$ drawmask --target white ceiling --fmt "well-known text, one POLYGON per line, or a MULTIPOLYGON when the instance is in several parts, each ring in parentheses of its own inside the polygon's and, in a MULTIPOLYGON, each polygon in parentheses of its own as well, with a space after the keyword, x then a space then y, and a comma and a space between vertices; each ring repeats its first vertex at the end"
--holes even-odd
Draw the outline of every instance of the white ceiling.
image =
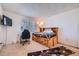
POLYGON ((3 10, 17 13, 27 16, 36 17, 42 16, 46 17, 54 15, 68 11, 74 9, 79 8, 79 4, 77 3, 72 4, 74 3, 6 3, 2 4, 2 6, 3 10))

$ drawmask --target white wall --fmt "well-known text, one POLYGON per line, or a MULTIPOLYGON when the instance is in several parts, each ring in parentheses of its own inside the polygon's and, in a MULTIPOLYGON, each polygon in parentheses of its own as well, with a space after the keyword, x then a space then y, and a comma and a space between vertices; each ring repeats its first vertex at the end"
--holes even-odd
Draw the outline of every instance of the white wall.
MULTIPOLYGON (((12 12, 4 11, 4 15, 5 15, 12 19, 12 27, 8 26, 7 29, 7 37, 6 41, 7 39, 6 43, 14 43, 21 38, 17 37, 21 34, 21 22, 23 19, 27 19, 31 17, 26 17, 12 12)), ((6 36, 5 35, 5 37, 6 37, 6 36)))
MULTIPOLYGON (((0 42, 3 42, 3 29, 0 23, 0 42)), ((3 13, 2 9, 2 5, 0 3, 0 19, 1 21, 1 17, 3 13)))
POLYGON ((79 22, 78 24, 79 20, 79 9, 75 9, 67 12, 66 12, 53 16, 52 16, 48 18, 47 19, 45 23, 44 27, 53 27, 54 26, 59 27, 59 42, 70 45, 77 47, 79 47, 79 43, 78 45, 79 41, 79 37, 78 36, 79 32, 78 34, 79 30, 77 29, 79 29, 78 25, 79 27, 79 22))
POLYGON ((0 15, 2 15, 2 7, 0 3, 0 15))

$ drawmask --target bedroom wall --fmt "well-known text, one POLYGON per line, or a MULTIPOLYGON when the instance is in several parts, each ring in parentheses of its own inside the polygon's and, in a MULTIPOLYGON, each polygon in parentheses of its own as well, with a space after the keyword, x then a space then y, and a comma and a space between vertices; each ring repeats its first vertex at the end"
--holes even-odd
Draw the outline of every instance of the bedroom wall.
MULTIPOLYGON (((0 23, 0 42, 3 42, 3 29, 0 23)), ((1 21, 1 16, 3 13, 2 9, 2 5, 0 3, 0 19, 1 21)))
MULTIPOLYGON (((78 30, 77 28, 78 34, 78 39, 79 37, 79 19, 78 22, 77 21, 78 24, 77 26, 78 30)), ((78 48, 79 46, 79 38, 78 40, 78 48)))
POLYGON ((40 32, 40 29, 38 28, 42 28, 44 26, 45 18, 46 17, 36 17, 35 16, 34 21, 36 24, 36 31, 39 32, 40 32))
MULTIPOLYGON (((23 25, 21 24, 22 20, 26 19, 27 20, 27 19, 32 19, 31 17, 26 17, 22 15, 20 15, 16 13, 10 12, 9 11, 4 11, 4 13, 3 14, 9 17, 12 19, 12 26, 10 27, 10 26, 7 26, 7 38, 5 38, 6 39, 6 43, 16 43, 16 41, 18 41, 21 38, 19 37, 21 34, 22 31, 21 31, 21 25, 23 25)), ((6 35, 4 37, 6 37, 6 35)), ((4 29, 5 29, 5 28, 4 29)), ((6 31, 6 30, 5 30, 6 31)))
POLYGON ((75 47, 79 47, 79 39, 78 34, 79 36, 79 29, 78 31, 79 27, 79 8, 77 9, 76 9, 66 12, 56 15, 49 17, 46 19, 44 27, 55 27, 53 26, 59 27, 59 42, 62 43, 70 45, 75 47))

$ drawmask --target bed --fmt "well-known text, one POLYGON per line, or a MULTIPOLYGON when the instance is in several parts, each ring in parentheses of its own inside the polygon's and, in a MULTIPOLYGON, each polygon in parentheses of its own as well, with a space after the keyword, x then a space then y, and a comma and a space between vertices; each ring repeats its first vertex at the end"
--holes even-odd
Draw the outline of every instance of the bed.
POLYGON ((33 33, 33 37, 32 37, 34 41, 38 42, 50 48, 56 44, 57 44, 58 40, 58 27, 53 27, 51 28, 40 28, 40 31, 39 32, 35 32, 33 33))
POLYGON ((49 38, 54 37, 52 36, 56 36, 56 33, 51 30, 52 29, 47 29, 42 32, 35 32, 32 34, 38 37, 49 38))

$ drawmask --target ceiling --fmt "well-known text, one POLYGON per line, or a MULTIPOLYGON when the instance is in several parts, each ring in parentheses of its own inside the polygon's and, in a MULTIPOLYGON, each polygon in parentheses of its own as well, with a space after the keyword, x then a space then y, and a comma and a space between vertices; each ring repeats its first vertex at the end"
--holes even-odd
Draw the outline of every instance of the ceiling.
POLYGON ((77 3, 2 3, 2 6, 3 10, 13 12, 27 16, 36 17, 41 17, 39 16, 47 17, 55 15, 61 13, 74 9, 79 8, 79 4, 77 3))

